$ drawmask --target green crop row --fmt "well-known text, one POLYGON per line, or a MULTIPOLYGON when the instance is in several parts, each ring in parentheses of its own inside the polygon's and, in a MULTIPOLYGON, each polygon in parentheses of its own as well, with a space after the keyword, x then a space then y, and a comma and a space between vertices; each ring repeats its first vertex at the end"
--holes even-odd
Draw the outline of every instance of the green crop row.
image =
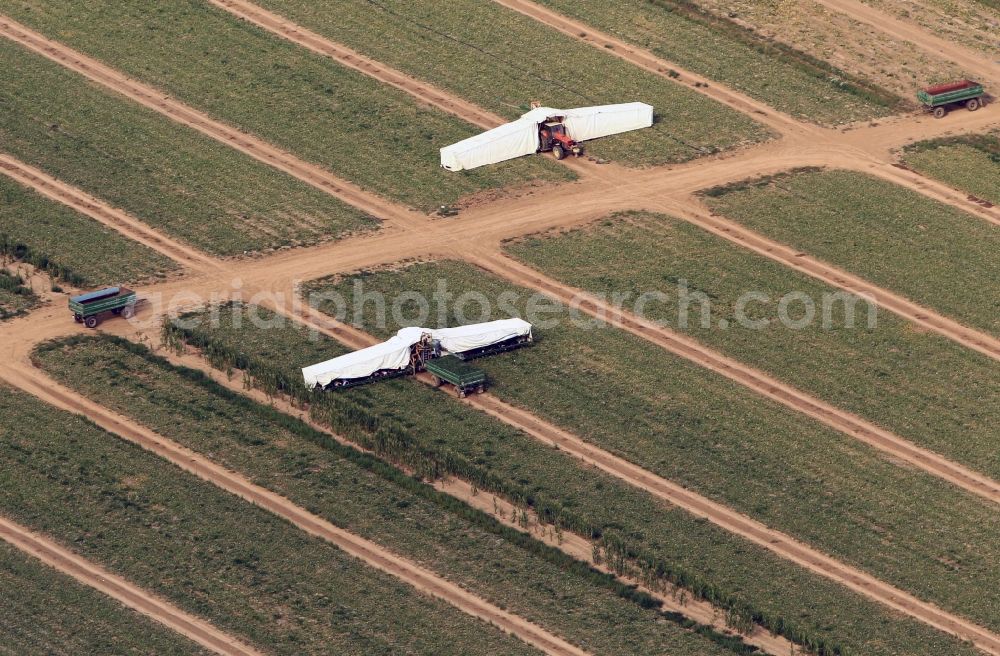
MULTIPOLYGON (((342 445, 294 419, 225 389, 195 371, 174 367, 142 347, 119 339, 84 337, 47 345, 35 356, 47 370, 95 400, 197 451, 209 453, 230 469, 249 473, 255 480, 344 527, 459 581, 462 586, 597 653, 643 654, 667 651, 673 654, 722 654, 721 650, 655 610, 658 602, 515 530, 369 455, 342 445)), ((740 642, 702 631, 741 654, 752 651, 740 642)))
POLYGON ((30 288, 26 287, 24 279, 19 275, 0 269, 0 321, 22 315, 37 305, 38 300, 30 288))
POLYGON ((0 257, 28 263, 58 279, 77 286, 145 280, 176 270, 176 265, 166 258, 59 203, 50 200, 0 175, 0 257))
MULTIPOLYGON (((899 587, 992 627, 1000 624, 1000 566, 1000 528, 994 506, 921 471, 896 466, 873 448, 629 333, 606 325, 594 327, 567 314, 539 315, 538 345, 505 356, 480 360, 499 398, 521 407, 655 473, 735 509, 899 587)), ((533 294, 462 262, 440 262, 372 272, 360 278, 365 294, 382 293, 391 301, 403 291, 431 298, 443 280, 456 300, 476 291, 492 301, 492 319, 509 314, 501 308, 502 295, 514 295, 513 307, 519 316, 530 316, 533 294)), ((445 323, 453 324, 478 321, 479 305, 456 302, 446 308, 445 323)), ((310 290, 340 293, 350 314, 355 310, 354 281, 349 277, 329 286, 309 286, 310 290)), ((394 320, 379 326, 376 304, 366 303, 361 314, 365 327, 381 336, 395 330, 394 320)))
POLYGON ((588 154, 633 165, 653 165, 692 159, 700 155, 766 139, 769 131, 754 121, 679 84, 673 84, 497 4, 465 0, 440 3, 394 0, 360 3, 345 0, 317 3, 306 0, 265 0, 260 4, 325 36, 416 77, 467 99, 510 120, 528 110, 533 99, 555 108, 642 100, 653 106, 657 117, 653 128, 588 143, 588 154))
POLYGON ((1000 271, 995 246, 1000 230, 977 217, 903 187, 857 172, 834 170, 804 170, 704 191, 705 201, 712 210, 780 242, 785 243, 975 328, 1000 335, 1000 271))
MULTIPOLYGON (((119 96, 104 91, 58 65, 5 40, 0 43, 0 78, 6 92, 0 98, 0 143, 5 152, 130 213, 153 226, 212 253, 231 255, 338 237, 375 226, 374 219, 301 182, 194 131, 174 123, 119 96)), ((1 209, 4 225, 17 225, 10 238, 32 243, 48 235, 52 237, 42 250, 85 278, 99 279, 131 257, 122 239, 110 237, 107 230, 79 221, 75 232, 37 233, 14 221, 20 218, 10 209, 1 209), (70 259, 71 250, 85 247, 104 256, 70 259)), ((0 182, 3 196, 23 202, 27 194, 5 179, 0 182)), ((42 215, 52 224, 72 212, 47 208, 42 215)), ((140 255, 140 249, 133 244, 130 268, 139 260, 157 261, 158 256, 140 255)), ((60 226, 42 224, 38 215, 31 220, 49 229, 60 226)), ((34 206, 53 205, 34 201, 34 206)))
POLYGON ((916 170, 991 203, 1000 204, 1000 137, 996 134, 981 134, 940 138, 910 144, 904 148, 903 160, 906 165, 916 170))
MULTIPOLYGON (((549 158, 525 158, 457 175, 440 168, 439 148, 477 133, 479 129, 439 110, 426 108, 403 92, 257 28, 201 0, 150 3, 143 0, 27 0, 9 9, 13 17, 221 119, 255 134, 368 189, 425 211, 456 203, 461 198, 481 191, 537 180, 568 180, 575 176, 549 158)), ((301 208, 286 199, 283 208, 293 214, 301 208)))
POLYGON ((691 0, 621 0, 611 5, 597 1, 539 0, 542 4, 651 51, 665 59, 745 93, 791 115, 824 124, 835 124, 869 119, 891 113, 904 106, 901 98, 869 81, 847 73, 826 62, 703 9, 691 0))
MULTIPOLYGON (((165 328, 170 342, 185 342, 201 349, 220 369, 243 368, 253 383, 274 394, 284 389, 308 406, 312 417, 390 460, 431 475, 453 474, 537 511, 545 520, 597 539, 613 554, 625 551, 652 579, 666 579, 699 596, 801 643, 832 653, 871 654, 931 654, 943 649, 959 653, 973 653, 945 636, 915 622, 903 619, 831 582, 811 574, 708 523, 666 505, 612 477, 585 467, 567 456, 431 388, 405 379, 359 387, 344 393, 313 394, 302 385, 299 368, 347 352, 344 347, 325 337, 313 338, 308 330, 259 308, 235 313, 228 305, 220 310, 217 322, 208 311, 191 314, 182 328, 172 323, 165 328), (253 316, 259 316, 268 327, 254 327, 253 316)), ((545 333, 536 347, 484 361, 499 387, 494 361, 511 360, 524 378, 537 380, 536 391, 545 386, 560 388, 576 385, 578 381, 562 378, 555 365, 523 366, 523 358, 550 348, 552 340, 545 333)), ((590 406, 606 412, 604 398, 590 406)), ((613 399, 618 390, 604 392, 613 399)), ((747 497, 762 498, 750 490, 747 497)))
POLYGON ((572 286, 608 296, 623 294, 633 301, 651 291, 663 297, 643 307, 645 317, 696 337, 700 342, 931 449, 994 476, 1000 476, 993 439, 1000 416, 1000 385, 994 361, 936 334, 923 332, 889 312, 877 310, 856 297, 838 296, 836 290, 690 224, 667 216, 626 212, 561 235, 530 237, 507 246, 509 254, 572 286), (788 304, 787 323, 781 321, 779 308, 785 298, 798 299, 788 304), (687 308, 688 320, 681 325, 682 308, 687 308), (855 308, 850 322, 847 307, 855 308))
POLYGON ((328 543, 306 535, 288 523, 169 464, 154 455, 101 430, 80 417, 56 409, 20 391, 6 390, 0 396, 0 511, 12 519, 71 547, 74 551, 259 648, 275 654, 350 654, 449 653, 455 643, 466 645, 468 654, 536 654, 510 636, 359 562, 328 543))
POLYGON ((144 616, 124 608, 117 602, 24 554, 5 542, 0 542, 0 617, 1 653, 16 656, 31 654, 114 654, 124 656, 140 656, 153 653, 165 656, 181 655, 194 656, 208 653, 144 616))

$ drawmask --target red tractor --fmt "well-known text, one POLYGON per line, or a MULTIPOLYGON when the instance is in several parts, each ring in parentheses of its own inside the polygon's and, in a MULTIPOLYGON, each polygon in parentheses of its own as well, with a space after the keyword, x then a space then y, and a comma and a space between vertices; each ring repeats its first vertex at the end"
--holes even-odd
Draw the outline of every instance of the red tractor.
POLYGON ((584 148, 567 134, 565 126, 560 118, 553 118, 540 125, 539 130, 539 152, 551 151, 557 160, 563 160, 567 154, 571 153, 578 157, 582 155, 584 148))

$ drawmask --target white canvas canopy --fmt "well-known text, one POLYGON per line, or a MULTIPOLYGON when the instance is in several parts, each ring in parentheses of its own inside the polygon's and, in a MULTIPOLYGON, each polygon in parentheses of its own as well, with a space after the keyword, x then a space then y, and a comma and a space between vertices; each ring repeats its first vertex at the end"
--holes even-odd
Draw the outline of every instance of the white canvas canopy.
POLYGON ((543 107, 533 109, 516 120, 440 149, 441 166, 451 171, 467 170, 537 152, 539 147, 539 125, 552 118, 563 118, 568 135, 578 142, 651 126, 653 118, 653 106, 640 102, 567 109, 543 107))
POLYGON ((421 340, 424 330, 419 328, 407 328, 399 331, 397 335, 385 342, 331 359, 302 369, 303 376, 307 387, 312 388, 318 385, 325 387, 335 380, 363 378, 383 369, 392 370, 401 369, 409 365, 412 346, 421 340))
POLYGON ((431 330, 431 337, 440 341, 442 349, 450 353, 460 353, 477 348, 488 346, 516 337, 530 336, 532 327, 530 323, 518 318, 514 318, 452 328, 431 330))
POLYGON ((564 122, 569 135, 578 142, 648 127, 653 124, 653 106, 640 102, 588 107, 565 110, 564 122))

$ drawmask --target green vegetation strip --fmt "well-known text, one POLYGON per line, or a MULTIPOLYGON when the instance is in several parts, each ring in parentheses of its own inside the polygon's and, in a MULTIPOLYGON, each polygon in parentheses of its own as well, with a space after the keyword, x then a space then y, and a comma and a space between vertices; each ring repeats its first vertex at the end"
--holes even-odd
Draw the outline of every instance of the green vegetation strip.
POLYGON ((644 293, 653 292, 664 295, 645 306, 645 317, 696 337, 700 342, 939 453, 1000 479, 1000 467, 993 438, 1000 418, 1000 379, 993 361, 940 336, 920 331, 908 322, 829 287, 683 221, 661 215, 626 212, 568 233, 530 238, 508 245, 507 252, 562 282, 612 298, 615 293, 628 296, 628 307, 644 293), (778 309, 785 298, 792 299, 786 317, 807 325, 782 323, 778 309), (739 320, 738 309, 749 293, 759 295, 744 306, 746 321, 739 320), (853 328, 847 323, 847 305, 854 306, 853 328), (805 323, 808 302, 813 305, 814 319, 805 323), (681 308, 687 307, 687 325, 681 325, 681 308), (828 327, 824 327, 824 314, 829 315, 828 327), (710 310, 705 325, 703 309, 710 310))
POLYGON ((665 59, 745 93, 791 115, 824 124, 836 124, 869 119, 895 112, 903 106, 903 100, 869 81, 849 74, 824 61, 759 34, 729 19, 713 14, 689 0, 620 0, 611 4, 589 0, 538 0, 542 4, 648 50, 665 59))
POLYGON ((653 165, 692 159, 706 152, 713 152, 769 138, 767 129, 743 115, 678 84, 667 84, 664 80, 492 2, 459 0, 443 3, 384 0, 360 3, 344 0, 317 3, 306 0, 264 0, 258 3, 331 39, 511 119, 530 109, 531 99, 556 108, 643 100, 655 108, 657 119, 654 128, 587 143, 587 154, 634 165, 653 165))
POLYGON ((0 398, 0 512, 21 524, 48 535, 78 553, 225 630, 275 654, 437 654, 451 651, 455 643, 467 646, 468 654, 535 654, 523 644, 441 602, 428 598, 390 576, 369 568, 324 541, 309 537, 280 519, 182 471, 134 445, 121 441, 77 416, 53 408, 19 391, 5 390, 0 398))
MULTIPOLYGON (((212 253, 230 255, 328 239, 375 226, 375 220, 313 188, 194 131, 174 123, 119 96, 89 84, 83 78, 6 40, 0 40, 0 145, 3 151, 91 194, 172 235, 212 253)), ((28 226, 15 222, 14 210, 0 206, 4 224, 18 229, 8 238, 28 242, 49 238, 42 251, 85 278, 105 279, 109 268, 161 261, 119 238, 89 221, 61 222, 80 226, 73 232, 52 232, 60 219, 72 213, 45 209, 46 224, 34 218, 28 226), (80 252, 85 249, 92 255, 85 258, 80 252)), ((7 198, 26 198, 27 192, 15 192, 16 184, 2 176, 0 189, 7 198)), ((34 200, 35 206, 52 205, 34 200)))
POLYGON ((140 244, 133 242, 94 220, 22 186, 4 176, 0 176, 0 257, 12 261, 23 261, 50 274, 53 278, 79 286, 91 285, 96 286, 147 280, 177 269, 177 265, 165 257, 140 244))
MULTIPOLYGON (((44 346, 38 356, 47 370, 90 397, 199 452, 210 454, 228 468, 247 473, 255 480, 332 521, 459 582, 465 588, 543 626, 594 653, 704 655, 725 653, 721 648, 689 630, 685 621, 657 612, 655 601, 516 531, 380 461, 341 444, 294 419, 226 390, 195 371, 173 367, 141 346, 112 338, 84 338, 44 346)), ((751 653, 741 642, 705 632, 738 653, 751 653)))
POLYGON ((1000 229, 976 217, 905 188, 856 172, 833 170, 803 170, 764 179, 747 181, 704 191, 705 200, 714 211, 778 241, 790 245, 975 328, 1000 336, 1000 258, 996 257, 1000 229))
MULTIPOLYGON (((686 513, 666 505, 608 475, 580 466, 577 461, 427 386, 404 378, 333 393, 312 394, 302 386, 299 368, 347 352, 344 347, 258 307, 235 311, 225 306, 214 323, 208 310, 184 318, 196 320, 184 327, 169 326, 168 338, 200 347, 217 367, 243 369, 253 384, 271 393, 287 392, 309 405, 312 417, 392 461, 432 477, 452 473, 476 484, 484 492, 495 492, 537 511, 547 521, 597 538, 613 564, 622 559, 635 563, 652 580, 667 580, 726 609, 735 625, 755 621, 801 644, 825 647, 826 653, 874 654, 970 654, 974 651, 921 624, 910 621, 686 513)), ((522 378, 543 403, 582 384, 555 361, 567 353, 551 330, 543 332, 539 345, 475 362, 493 375, 497 391, 503 392, 512 376, 522 378)), ((645 414, 627 422, 611 412, 617 396, 632 401, 618 386, 605 387, 600 399, 573 406, 575 415, 610 414, 615 432, 633 441, 645 414)), ((749 499, 763 504, 769 501, 753 482, 753 477, 766 478, 771 471, 757 471, 755 464, 762 456, 742 450, 744 468, 732 483, 749 499)), ((457 290, 469 269, 453 264, 434 273, 448 273, 457 290)), ((871 515, 866 508, 851 508, 861 522, 871 515)), ((681 411, 665 414, 671 423, 684 421, 681 411)), ((731 404, 729 412, 742 421, 741 406, 731 404)), ((693 383, 689 394, 712 394, 693 383)), ((835 480, 842 472, 829 470, 823 476, 835 480)), ((800 493, 811 483, 802 472, 800 493)), ((806 520, 824 524, 825 516, 806 520)), ((719 400, 724 407, 734 394, 719 400)), ((422 288, 410 279, 408 288, 422 288)))
POLYGON ((25 280, 19 275, 0 269, 0 321, 23 315, 38 304, 38 299, 30 288, 25 285, 25 280))
POLYGON ((1000 204, 1000 135, 990 134, 957 136, 924 141, 909 145, 904 149, 903 162, 908 166, 922 173, 940 180, 971 195, 994 204, 1000 204))
MULTIPOLYGON (((490 374, 495 394, 649 470, 731 507, 907 591, 993 628, 1000 622, 1000 522, 993 504, 959 491, 933 476, 894 465, 873 449, 792 410, 761 398, 758 394, 620 329, 578 326, 564 315, 550 328, 538 329, 539 344, 507 356, 481 359, 476 363, 490 374)), ((514 306, 523 317, 531 295, 466 263, 445 262, 374 272, 360 277, 366 292, 382 292, 391 300, 404 291, 415 291, 431 298, 441 279, 457 297, 474 290, 498 302, 505 291, 519 294, 514 306)), ((446 322, 456 324, 458 309, 475 316, 479 306, 453 304, 446 322)), ((350 312, 354 281, 347 279, 332 288, 347 297, 350 312)), ((366 326, 374 330, 375 303, 366 303, 362 315, 366 326)), ((494 302, 494 320, 503 315, 494 302)))
POLYGON ((420 106, 411 96, 266 32, 200 0, 183 0, 158 4, 140 0, 28 0, 9 10, 14 18, 211 114, 216 118, 249 131, 366 188, 413 207, 428 210, 451 204, 469 194, 535 180, 569 180, 574 174, 549 158, 524 158, 458 175, 440 168, 439 148, 481 131, 449 114, 420 106))
POLYGON ((15 655, 40 654, 114 654, 124 656, 140 656, 153 653, 164 656, 208 654, 194 644, 143 616, 121 606, 117 602, 26 555, 5 542, 0 542, 0 633, 3 637, 0 653, 15 655))

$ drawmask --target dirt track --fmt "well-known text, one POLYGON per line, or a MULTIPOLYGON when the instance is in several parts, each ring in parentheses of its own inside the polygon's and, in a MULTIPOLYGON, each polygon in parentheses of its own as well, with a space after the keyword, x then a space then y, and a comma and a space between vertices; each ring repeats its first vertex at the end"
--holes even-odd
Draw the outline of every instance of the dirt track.
MULTIPOLYGON (((920 308, 911 302, 712 215, 690 195, 703 187, 798 166, 833 166, 892 176, 890 149, 908 141, 989 128, 999 120, 996 112, 958 113, 949 121, 934 121, 921 117, 901 117, 845 132, 817 128, 796 121, 714 82, 703 93, 756 118, 784 135, 782 139, 738 153, 728 153, 673 167, 636 171, 600 166, 584 185, 568 185, 560 191, 574 195, 572 206, 546 202, 544 197, 513 198, 469 210, 447 223, 419 216, 334 177, 327 172, 223 124, 109 68, 0 16, 0 34, 148 107, 288 173, 383 219, 395 229, 336 243, 292 251, 249 262, 227 262, 179 283, 158 284, 157 291, 212 291, 237 277, 247 280, 247 288, 286 292, 296 280, 390 262, 409 256, 486 252, 494 255, 501 239, 553 227, 577 225, 619 208, 649 209, 671 212, 764 255, 836 286, 873 295, 889 310, 997 359, 998 341, 920 308)), ((619 477, 868 596, 951 633, 968 638, 990 653, 1000 654, 1000 641, 995 635, 843 565, 753 521, 601 451, 523 411, 502 404, 487 395, 467 402, 619 477)), ((57 328, 44 322, 62 315, 45 308, 0 330, 11 353, 42 338, 76 331, 73 325, 57 328)), ((1000 212, 979 207, 953 190, 915 174, 900 172, 893 181, 997 223, 1000 212)), ((669 63, 581 26, 591 44, 663 76, 669 63)), ((529 14, 543 12, 542 21, 566 33, 577 25, 524 0, 500 0, 501 4, 529 14)), ((909 446, 914 463, 925 468, 943 466, 939 475, 962 477, 965 473, 955 464, 923 459, 919 448, 890 441, 887 447, 909 446)), ((46 389, 32 384, 30 367, 13 376, 9 367, 4 375, 45 399, 46 389)), ((87 406, 87 416, 107 416, 103 408, 87 406)), ((141 234, 141 225, 125 224, 120 229, 141 234)), ((682 80, 693 82, 702 78, 682 71, 682 80)), ((743 384, 768 385, 775 381, 753 379, 743 384)), ((646 338, 660 344, 663 335, 645 334, 646 338)), ((849 0, 829 0, 828 4, 855 5, 849 0)), ((686 355, 698 363, 699 352, 686 355)), ((347 339, 363 339, 346 331, 347 339)), ((179 251, 171 257, 190 257, 179 251)), ((971 487, 983 481, 968 480, 971 487)))
POLYGON ((24 362, 2 368, 0 375, 7 381, 57 407, 83 415, 105 430, 134 443, 194 475, 285 519, 303 531, 327 541, 354 557, 407 583, 418 590, 448 603, 468 614, 494 625, 548 654, 583 656, 587 653, 539 627, 499 608, 431 572, 369 541, 359 537, 297 506, 287 499, 253 483, 241 475, 227 470, 197 453, 159 435, 125 417, 112 412, 54 381, 24 362))
POLYGON ((260 652, 219 630, 205 621, 195 617, 137 587, 55 543, 5 518, 0 515, 0 538, 51 567, 115 599, 127 607, 145 615, 213 652, 229 656, 260 656, 260 652))

